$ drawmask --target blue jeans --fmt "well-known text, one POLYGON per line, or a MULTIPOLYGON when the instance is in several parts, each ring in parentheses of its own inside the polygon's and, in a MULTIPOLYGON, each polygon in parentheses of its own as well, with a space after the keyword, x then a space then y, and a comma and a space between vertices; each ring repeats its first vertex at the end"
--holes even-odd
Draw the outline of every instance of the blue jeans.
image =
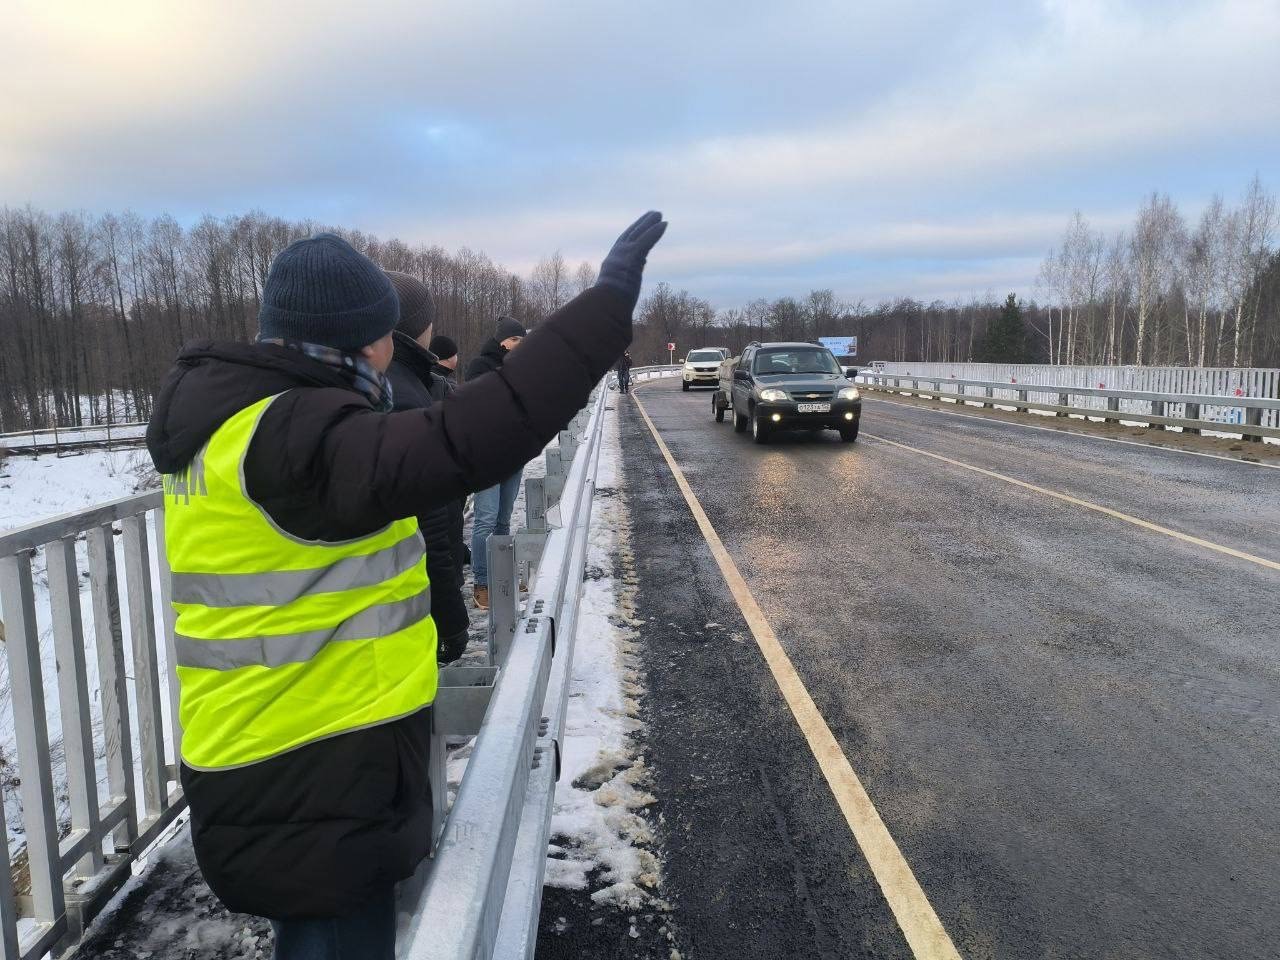
POLYGON ((331 919, 271 921, 275 937, 274 960, 395 960, 396 903, 394 886, 389 886, 384 894, 380 894, 353 914, 331 919))
POLYGON ((488 566, 487 545, 490 535, 508 535, 510 531, 510 522, 516 499, 519 492, 523 474, 522 470, 498 484, 474 494, 474 516, 471 551, 475 586, 488 586, 488 566))

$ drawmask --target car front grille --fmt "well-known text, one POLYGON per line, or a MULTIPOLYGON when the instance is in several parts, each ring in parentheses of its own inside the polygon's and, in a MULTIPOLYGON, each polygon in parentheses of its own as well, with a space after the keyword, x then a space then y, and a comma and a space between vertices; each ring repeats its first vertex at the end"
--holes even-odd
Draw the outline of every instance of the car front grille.
POLYGON ((791 397, 794 401, 801 402, 821 402, 830 401, 834 395, 834 391, 830 390, 810 390, 808 391, 795 391, 791 392, 791 397))

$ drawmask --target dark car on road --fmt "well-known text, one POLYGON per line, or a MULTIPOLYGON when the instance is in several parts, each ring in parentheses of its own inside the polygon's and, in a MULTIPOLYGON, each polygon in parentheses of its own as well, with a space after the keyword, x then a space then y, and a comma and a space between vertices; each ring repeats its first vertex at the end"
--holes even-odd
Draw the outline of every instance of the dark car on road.
POLYGON ((719 423, 731 409, 735 432, 745 432, 749 427, 756 442, 765 444, 773 433, 784 430, 838 430, 844 442, 854 442, 858 434, 861 411, 861 393, 830 351, 821 345, 799 342, 751 343, 738 358, 727 360, 720 367, 719 386, 713 397, 713 413, 719 423))

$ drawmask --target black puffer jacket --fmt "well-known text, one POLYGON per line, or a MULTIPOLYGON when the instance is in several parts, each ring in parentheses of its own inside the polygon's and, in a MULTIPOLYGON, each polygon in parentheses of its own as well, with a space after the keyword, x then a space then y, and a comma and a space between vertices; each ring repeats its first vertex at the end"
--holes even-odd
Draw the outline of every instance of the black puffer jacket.
MULTIPOLYGON (((417 515, 427 554, 427 566, 432 592, 432 611, 439 633, 439 661, 448 663, 458 659, 465 649, 470 621, 462 591, 464 579, 460 558, 464 550, 461 527, 454 520, 462 514, 461 499, 437 508, 421 511, 417 515)), ((398 330, 394 335, 394 356, 386 375, 392 385, 395 410, 424 409, 443 397, 445 384, 434 374, 435 355, 398 330)))
POLYGON ((465 378, 468 383, 486 373, 495 372, 501 369, 509 353, 497 340, 490 338, 481 348, 480 353, 467 365, 465 378))
MULTIPOLYGON (((629 306, 607 288, 592 288, 544 322, 500 373, 460 387, 450 401, 419 410, 380 414, 347 385, 341 373, 288 348, 267 345, 196 343, 184 350, 162 387, 146 437, 157 470, 170 474, 185 466, 228 416, 265 397, 282 393, 263 416, 245 457, 246 490, 282 529, 302 538, 335 541, 368 535, 386 524, 492 485, 532 458, 570 419, 631 339, 629 306)), ((234 770, 203 772, 181 766, 197 857, 209 885, 230 909, 278 919, 340 916, 411 873, 428 849, 432 823, 427 760, 430 725, 429 709, 401 720, 319 741, 266 761, 234 770)))

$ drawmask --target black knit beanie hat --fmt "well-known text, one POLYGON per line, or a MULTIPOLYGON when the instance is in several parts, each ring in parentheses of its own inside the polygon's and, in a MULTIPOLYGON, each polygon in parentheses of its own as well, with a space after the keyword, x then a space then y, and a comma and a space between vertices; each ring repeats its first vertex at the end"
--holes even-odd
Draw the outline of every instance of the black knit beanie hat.
POLYGON ((400 314, 396 329, 416 340, 434 321, 435 312, 433 299, 425 283, 416 276, 398 271, 386 271, 398 296, 400 307, 400 314))
POLYGON ((513 337, 527 337, 527 330, 519 321, 509 316, 503 316, 498 319, 495 332, 494 339, 500 343, 504 340, 513 337))
POLYGON ((389 277, 374 263, 337 235, 323 233, 291 244, 274 259, 265 282, 259 317, 259 339, 281 339, 315 343, 351 353, 382 338, 395 328, 399 314, 398 297, 389 277))
POLYGON ((436 335, 432 339, 428 348, 430 352, 436 355, 439 360, 447 360, 457 355, 458 351, 457 345, 453 339, 445 335, 436 335))

